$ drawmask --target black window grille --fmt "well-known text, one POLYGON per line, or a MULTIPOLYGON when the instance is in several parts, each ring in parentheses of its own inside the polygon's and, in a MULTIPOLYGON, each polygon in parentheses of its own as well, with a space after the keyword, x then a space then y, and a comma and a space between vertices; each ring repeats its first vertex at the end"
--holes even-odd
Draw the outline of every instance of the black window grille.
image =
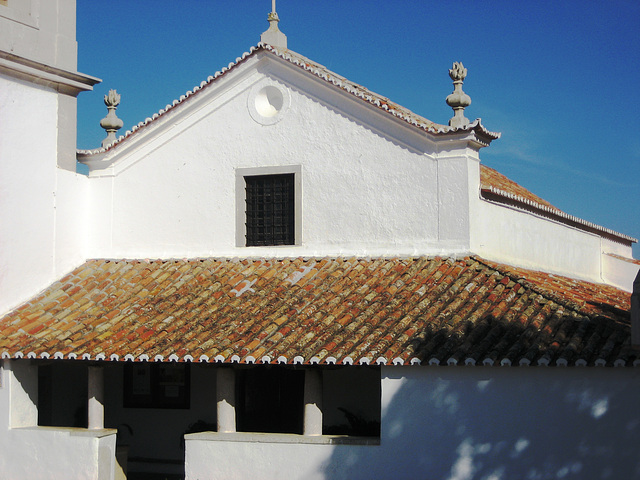
POLYGON ((294 174, 280 174, 272 175, 244 176, 246 185, 246 246, 291 245, 295 244, 295 233, 294 174))

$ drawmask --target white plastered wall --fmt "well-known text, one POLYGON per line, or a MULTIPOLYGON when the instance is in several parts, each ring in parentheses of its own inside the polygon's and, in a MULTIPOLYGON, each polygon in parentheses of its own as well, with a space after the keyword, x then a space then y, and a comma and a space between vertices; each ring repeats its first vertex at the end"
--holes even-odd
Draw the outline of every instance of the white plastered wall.
POLYGON ((529 268, 563 274, 596 282, 602 282, 601 273, 600 237, 532 214, 482 200, 476 195, 477 200, 475 209, 476 215, 471 216, 472 228, 472 250, 481 256, 489 259, 529 268))
POLYGON ((67 478, 93 480, 112 480, 115 470, 115 448, 116 436, 114 430, 89 431, 85 429, 37 427, 38 378, 37 367, 29 360, 0 360, 0 446, 0 478, 6 479, 21 478, 37 479, 44 478, 58 479, 67 478))
POLYGON ((470 161, 465 155, 477 154, 464 146, 445 152, 448 158, 439 165, 432 142, 415 130, 340 93, 331 92, 323 82, 310 80, 297 72, 279 68, 261 74, 244 65, 218 81, 215 94, 203 90, 200 108, 197 99, 181 113, 158 120, 154 127, 160 133, 142 141, 132 137, 113 168, 91 173, 91 257, 125 257, 160 258, 209 256, 404 255, 469 252, 468 191, 478 187, 459 183, 460 176, 466 179, 470 161), (300 165, 302 180, 302 238, 299 246, 270 248, 236 247, 236 168, 300 165), (278 85, 291 102, 279 121, 265 126, 251 117, 252 92, 262 85, 278 85), (381 128, 388 128, 392 137, 380 135, 381 128), (290 88, 278 80, 283 77, 290 88))
POLYGON ((336 445, 314 444, 299 436, 283 436, 278 443, 261 442, 257 435, 253 442, 224 441, 224 435, 186 438, 186 478, 203 480, 219 478, 361 479, 378 478, 409 479, 424 478, 462 479, 509 478, 635 478, 640 465, 637 455, 637 436, 640 432, 640 418, 636 406, 640 400, 640 371, 628 368, 477 367, 382 367, 382 431, 379 445, 336 445))
POLYGON ((617 258, 603 253, 602 258, 602 280, 606 283, 617 287, 629 292, 633 292, 633 282, 637 274, 640 267, 638 264, 631 260, 617 258))
MULTIPOLYGON (((519 210, 480 199, 479 191, 479 143, 468 133, 433 138, 373 108, 277 59, 263 54, 249 59, 181 106, 154 121, 113 151, 95 156, 91 161, 97 164, 103 159, 112 166, 92 170, 89 257, 159 258, 224 256, 259 257, 359 255, 363 256, 459 255, 476 254, 496 261, 624 287, 628 275, 602 255, 602 237, 519 210), (242 247, 237 240, 243 216, 243 192, 236 189, 236 179, 242 169, 295 166, 301 178, 300 209, 303 230, 294 247, 242 247), (284 107, 272 118, 260 119, 260 107, 254 104, 256 92, 267 85, 283 91, 284 107)), ((630 250, 614 245, 613 253, 630 256, 630 250)))
POLYGON ((87 178, 56 167, 58 145, 57 130, 59 99, 62 95, 50 89, 0 75, 0 124, 3 130, 0 142, 0 312, 4 312, 24 301, 82 262, 86 257, 86 218, 87 178))
POLYGON ((0 50, 41 63, 72 71, 77 69, 77 44, 75 39, 76 25, 76 9, 75 0, 9 0, 6 5, 0 5, 0 50))

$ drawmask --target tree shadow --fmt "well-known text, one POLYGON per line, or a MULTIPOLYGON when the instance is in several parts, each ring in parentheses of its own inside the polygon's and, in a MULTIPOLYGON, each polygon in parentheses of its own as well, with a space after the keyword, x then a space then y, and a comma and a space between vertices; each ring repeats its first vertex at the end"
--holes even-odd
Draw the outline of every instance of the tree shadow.
POLYGON ((640 373, 628 368, 530 367, 387 367, 383 369, 383 408, 380 446, 336 447, 323 470, 326 478, 331 480, 350 479, 500 480, 509 479, 599 479, 640 478, 640 396, 638 388, 640 373))

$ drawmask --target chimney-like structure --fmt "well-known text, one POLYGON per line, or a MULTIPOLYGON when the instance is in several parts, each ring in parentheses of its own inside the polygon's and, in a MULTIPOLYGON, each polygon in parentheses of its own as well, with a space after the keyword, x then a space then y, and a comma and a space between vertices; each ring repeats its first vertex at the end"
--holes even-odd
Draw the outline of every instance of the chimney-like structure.
POLYGON ((640 271, 639 271, 633 283, 633 292, 631 296, 631 323, 632 345, 640 347, 640 271))
POLYGON ((270 24, 269 28, 261 36, 261 43, 268 44, 278 49, 287 50, 287 38, 285 34, 280 31, 278 27, 279 19, 276 9, 275 0, 272 0, 272 11, 268 15, 268 20, 270 24))

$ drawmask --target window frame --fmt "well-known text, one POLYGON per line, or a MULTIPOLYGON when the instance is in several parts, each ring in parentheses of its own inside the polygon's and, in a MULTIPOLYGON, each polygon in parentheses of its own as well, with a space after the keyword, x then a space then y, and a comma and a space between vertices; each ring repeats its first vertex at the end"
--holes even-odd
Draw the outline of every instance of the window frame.
POLYGON ((301 165, 289 165, 285 166, 254 167, 250 168, 237 168, 235 172, 236 190, 236 246, 246 248, 285 248, 295 246, 300 246, 302 242, 302 185, 301 176, 302 170, 301 165), (247 245, 246 230, 246 184, 245 177, 256 176, 280 175, 283 174, 293 174, 294 178, 293 182, 294 194, 294 243, 283 245, 275 245, 253 246, 247 245))

